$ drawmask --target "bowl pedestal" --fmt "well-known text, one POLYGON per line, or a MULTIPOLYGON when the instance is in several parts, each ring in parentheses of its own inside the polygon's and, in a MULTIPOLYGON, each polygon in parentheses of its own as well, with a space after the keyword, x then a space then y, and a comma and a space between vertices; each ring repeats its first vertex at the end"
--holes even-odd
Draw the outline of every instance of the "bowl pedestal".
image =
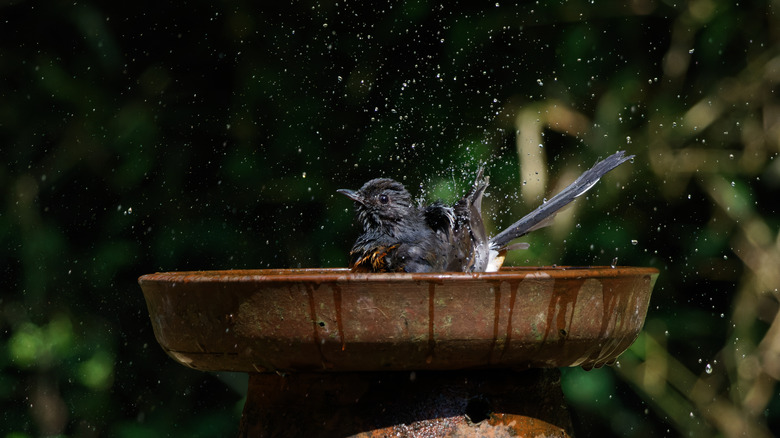
POLYGON ((250 374, 249 391, 242 418, 240 437, 516 437, 572 437, 571 421, 560 386, 560 370, 552 368, 521 371, 499 370, 397 372, 299 373, 282 376, 274 374, 250 374))

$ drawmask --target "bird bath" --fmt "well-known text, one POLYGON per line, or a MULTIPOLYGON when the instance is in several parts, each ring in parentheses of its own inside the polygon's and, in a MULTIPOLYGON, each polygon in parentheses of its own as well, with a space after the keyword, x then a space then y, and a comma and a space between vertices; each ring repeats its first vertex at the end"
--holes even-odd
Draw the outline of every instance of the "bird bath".
POLYGON ((242 270, 156 273, 139 277, 158 343, 177 362, 197 370, 250 372, 249 390, 241 425, 241 436, 514 436, 518 433, 545 436, 569 436, 572 430, 561 392, 557 367, 579 366, 589 369, 611 363, 630 346, 641 330, 658 270, 651 268, 615 267, 554 267, 546 268, 506 268, 494 273, 365 274, 339 269, 242 270))

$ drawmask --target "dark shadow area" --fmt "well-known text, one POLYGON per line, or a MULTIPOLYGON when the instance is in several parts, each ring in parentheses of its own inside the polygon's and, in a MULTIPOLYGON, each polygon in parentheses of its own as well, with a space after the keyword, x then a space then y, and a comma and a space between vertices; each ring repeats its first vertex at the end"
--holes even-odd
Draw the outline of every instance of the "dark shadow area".
POLYGON ((241 436, 333 437, 372 433, 376 436, 395 436, 417 430, 437 430, 440 437, 449 434, 495 434, 499 436, 522 436, 533 433, 571 433, 571 423, 560 387, 560 372, 556 369, 534 369, 520 372, 496 370, 478 371, 351 373, 333 373, 291 374, 284 376, 251 374, 250 389, 242 423, 241 436))

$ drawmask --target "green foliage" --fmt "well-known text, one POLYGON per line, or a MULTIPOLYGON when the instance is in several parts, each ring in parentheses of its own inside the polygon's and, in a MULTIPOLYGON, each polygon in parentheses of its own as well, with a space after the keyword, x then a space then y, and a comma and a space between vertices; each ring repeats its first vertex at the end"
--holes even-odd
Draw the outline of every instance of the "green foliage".
POLYGON ((36 365, 48 368, 56 365, 66 357, 73 346, 73 330, 69 319, 61 315, 55 315, 51 321, 43 327, 39 327, 30 322, 21 323, 9 340, 8 349, 12 363, 21 368, 26 368, 36 365))

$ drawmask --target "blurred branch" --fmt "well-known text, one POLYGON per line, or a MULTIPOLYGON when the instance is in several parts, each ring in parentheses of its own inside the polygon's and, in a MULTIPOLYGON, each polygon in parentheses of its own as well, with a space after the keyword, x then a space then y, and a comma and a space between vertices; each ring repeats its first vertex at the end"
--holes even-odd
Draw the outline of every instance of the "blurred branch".
POLYGON ((527 199, 540 199, 547 191, 547 160, 544 152, 543 129, 549 129, 575 137, 588 133, 591 122, 586 116, 560 101, 555 99, 549 99, 533 105, 529 105, 517 111, 515 122, 517 132, 516 139, 516 146, 520 164, 520 175, 523 182, 521 188, 523 196, 527 199))
POLYGON ((681 432, 691 432, 694 436, 713 435, 707 432, 709 427, 696 421, 694 410, 727 437, 772 437, 771 432, 756 417, 745 411, 717 392, 716 386, 711 383, 708 375, 697 377, 684 365, 669 354, 665 346, 647 332, 643 332, 630 350, 619 359, 618 374, 640 390, 657 409, 662 411, 663 416, 668 417, 681 432))
MULTIPOLYGON (((653 321, 648 321, 648 329, 620 361, 617 372, 634 386, 683 433, 714 434, 708 427, 694 422, 694 410, 723 436, 772 437, 766 425, 765 412, 772 401, 780 374, 780 315, 778 311, 780 275, 780 248, 777 232, 757 210, 751 199, 746 176, 754 177, 764 171, 780 146, 780 106, 773 92, 780 82, 780 58, 772 48, 753 57, 738 75, 721 79, 712 87, 712 91, 683 112, 661 111, 654 115, 647 127, 650 168, 661 183, 660 188, 667 198, 678 199, 692 180, 715 205, 710 222, 718 221, 721 232, 727 233, 731 249, 746 268, 735 292, 731 317, 733 333, 725 339, 717 360, 708 363, 703 375, 697 376, 667 350, 660 336, 653 336, 653 321), (762 320, 771 325, 761 338, 762 320)), ((691 2, 690 10, 679 17, 673 31, 673 40, 664 64, 665 82, 679 85, 689 67, 690 57, 684 52, 692 47, 692 36, 699 27, 694 12, 707 13, 706 1, 691 2)))
POLYGON ((692 174, 721 172, 734 173, 741 169, 752 175, 764 168, 772 149, 779 149, 780 112, 773 110, 778 106, 771 91, 780 81, 780 58, 771 51, 767 51, 754 59, 737 77, 722 79, 711 94, 704 97, 682 114, 679 125, 674 117, 668 115, 657 115, 648 125, 652 132, 647 133, 651 168, 659 177, 675 183, 662 185, 667 196, 673 197, 678 196, 692 174), (738 117, 737 128, 740 124, 748 126, 741 129, 741 140, 745 149, 741 152, 734 150, 705 147, 708 139, 713 143, 723 143, 729 131, 717 131, 718 123, 731 123, 730 118, 738 117), (763 129, 748 123, 752 118, 763 119, 763 129), (702 139, 701 145, 690 145, 697 142, 697 138, 702 139))

